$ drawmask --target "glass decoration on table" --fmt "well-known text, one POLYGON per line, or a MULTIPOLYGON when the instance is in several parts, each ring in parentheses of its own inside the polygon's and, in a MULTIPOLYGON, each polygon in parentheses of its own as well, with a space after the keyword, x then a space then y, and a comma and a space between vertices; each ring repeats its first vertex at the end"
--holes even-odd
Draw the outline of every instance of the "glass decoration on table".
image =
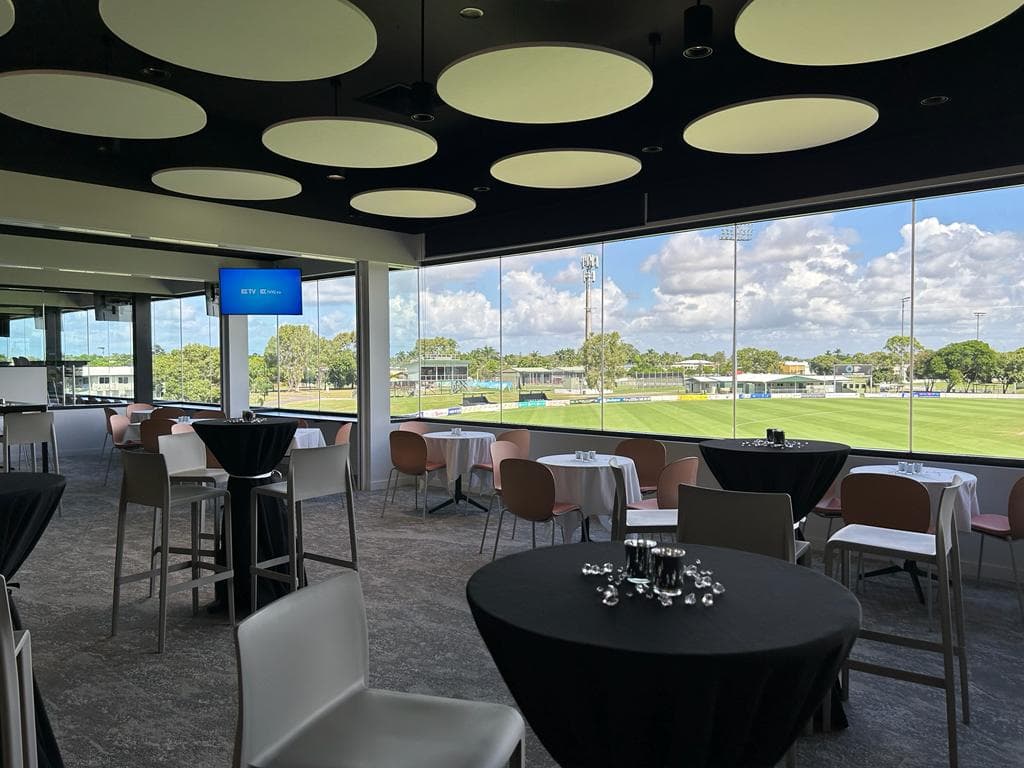
POLYGON ((680 547, 670 546, 659 546, 652 550, 654 591, 658 595, 673 598, 682 594, 684 584, 685 566, 683 559, 687 551, 680 547))
POLYGON ((653 551, 658 545, 657 541, 645 538, 638 534, 629 534, 624 542, 626 559, 626 578, 633 585, 645 585, 650 582, 653 568, 653 551))

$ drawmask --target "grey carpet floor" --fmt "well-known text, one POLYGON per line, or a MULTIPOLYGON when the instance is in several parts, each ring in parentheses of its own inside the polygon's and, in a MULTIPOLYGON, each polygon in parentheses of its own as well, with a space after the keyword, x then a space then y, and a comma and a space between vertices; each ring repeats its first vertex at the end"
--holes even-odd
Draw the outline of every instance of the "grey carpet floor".
MULTIPOLYGON (((128 586, 123 597, 120 633, 112 639, 109 632, 117 476, 104 488, 98 458, 68 457, 63 463, 68 482, 63 518, 56 517, 15 580, 22 584, 17 597, 24 621, 33 634, 35 670, 68 768, 175 766, 226 768, 230 765, 235 722, 236 686, 233 640, 225 619, 203 613, 194 618, 187 592, 171 597, 167 652, 155 655, 156 607, 142 583, 128 586)), ((508 703, 512 700, 473 624, 463 592, 468 577, 490 557, 477 554, 484 515, 449 508, 423 522, 413 510, 412 492, 403 490, 382 520, 380 493, 359 493, 357 499, 358 543, 370 631, 372 685, 399 690, 508 703)), ((972 725, 959 727, 961 767, 1024 766, 1024 652, 1024 630, 1011 588, 993 582, 975 586, 971 578, 965 586, 971 669, 972 725)), ((797 743, 800 766, 935 768, 947 765, 943 694, 938 690, 854 673, 847 710, 851 727, 841 732, 804 737, 797 743)), ((904 577, 874 579, 861 597, 866 622, 927 637, 932 627, 904 577)), ((347 540, 335 500, 306 505, 307 548, 341 549, 347 540)), ((141 568, 149 534, 149 514, 138 508, 130 516, 127 542, 135 564, 141 568)), ((527 754, 531 766, 549 768, 554 762, 531 735, 527 754)), ((917 670, 941 672, 940 659, 897 652, 917 670)), ((864 658, 891 659, 894 654, 861 643, 854 653, 864 658)), ((515 543, 503 535, 500 552, 508 553, 529 546, 522 532, 515 543)), ((331 569, 314 564, 309 569, 312 580, 326 578, 331 569)), ((177 541, 185 541, 184 515, 176 518, 177 541)), ((432 502, 441 500, 441 490, 431 489, 432 502)))

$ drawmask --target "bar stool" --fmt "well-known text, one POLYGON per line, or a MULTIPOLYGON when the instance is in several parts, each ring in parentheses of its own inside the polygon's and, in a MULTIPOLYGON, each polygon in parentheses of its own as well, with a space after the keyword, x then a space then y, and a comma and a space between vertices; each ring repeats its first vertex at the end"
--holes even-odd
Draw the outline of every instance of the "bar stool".
POLYGON ((257 610, 257 589, 259 576, 287 583, 292 592, 302 586, 305 559, 357 570, 357 554, 353 500, 353 489, 349 458, 349 445, 342 444, 323 447, 292 450, 287 481, 252 488, 250 506, 251 521, 250 532, 252 611, 257 610), (344 493, 350 543, 351 560, 308 552, 304 550, 302 524, 302 501, 344 493), (258 520, 260 495, 285 502, 289 548, 288 554, 263 560, 258 560, 258 520), (289 567, 287 573, 271 569, 285 564, 289 567))
POLYGON ((2 745, 0 756, 0 765, 33 768, 38 767, 34 692, 30 633, 26 630, 14 631, 6 579, 0 575, 0 683, 0 738, 2 745))
MULTIPOLYGON (((37 443, 48 447, 50 464, 54 473, 60 474, 58 450, 53 412, 46 412, 20 412, 7 414, 4 419, 5 427, 2 437, 3 453, 6 471, 11 472, 10 449, 13 445, 29 445, 31 456, 31 470, 37 472, 36 453, 35 447, 37 443)), ((58 515, 63 517, 62 501, 58 506, 58 515)))
POLYGON ((160 453, 127 452, 122 455, 124 468, 118 512, 113 595, 111 635, 117 634, 120 593, 122 584, 150 578, 158 571, 154 568, 127 575, 122 574, 127 507, 130 503, 161 510, 161 533, 159 545, 154 548, 154 554, 160 554, 159 591, 158 654, 163 652, 166 634, 167 601, 169 594, 192 589, 193 616, 198 613, 199 587, 222 581, 228 581, 227 596, 229 622, 235 626, 233 579, 232 531, 230 509, 230 495, 227 490, 199 486, 171 485, 165 457, 160 453), (225 565, 201 560, 201 555, 212 553, 201 551, 199 534, 201 502, 221 499, 225 502, 224 533, 227 559, 225 565), (174 507, 187 504, 191 506, 191 546, 187 548, 169 546, 169 512, 174 507), (191 578, 186 582, 168 584, 168 572, 191 569, 191 578), (188 556, 188 560, 170 566, 168 557, 173 554, 188 556), (200 576, 202 570, 213 571, 208 575, 200 576))

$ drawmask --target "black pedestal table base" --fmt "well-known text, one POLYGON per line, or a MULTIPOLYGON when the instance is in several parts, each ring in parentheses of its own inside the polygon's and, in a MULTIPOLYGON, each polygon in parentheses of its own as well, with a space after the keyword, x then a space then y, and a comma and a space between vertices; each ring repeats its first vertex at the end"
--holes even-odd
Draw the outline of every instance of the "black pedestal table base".
MULTIPOLYGON (((428 509, 428 513, 433 513, 439 510, 462 501, 466 501, 480 510, 486 512, 487 508, 464 493, 462 486, 462 476, 460 475, 456 480, 454 486, 454 491, 451 497, 433 507, 428 509)), ((425 488, 424 493, 427 493, 425 488)))

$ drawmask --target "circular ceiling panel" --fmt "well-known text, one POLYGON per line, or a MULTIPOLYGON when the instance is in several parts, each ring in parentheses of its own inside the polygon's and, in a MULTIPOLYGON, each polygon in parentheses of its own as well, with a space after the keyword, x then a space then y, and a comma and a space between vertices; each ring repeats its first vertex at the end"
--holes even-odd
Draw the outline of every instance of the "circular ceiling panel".
POLYGON ((379 168, 403 166, 421 162, 433 156, 437 151, 437 141, 425 132, 398 124, 366 119, 325 117, 289 120, 273 125, 264 131, 262 139, 265 146, 277 154, 300 161, 328 166, 346 168, 379 168))
POLYGON ((238 169, 206 167, 183 167, 160 170, 151 176, 155 185, 172 192, 197 197, 236 200, 270 200, 292 197, 299 194, 302 188, 298 181, 284 176, 264 172, 238 169))
POLYGON ((38 126, 80 134, 124 139, 160 139, 189 135, 202 129, 206 123, 206 113, 196 102, 174 91, 128 79, 95 73, 60 70, 18 70, 0 73, 0 111, 9 116, 38 126))
POLYGON ((353 208, 366 213, 384 216, 404 218, 438 218, 465 214, 475 209, 476 203, 470 196, 441 190, 406 188, 391 188, 367 191, 353 196, 350 201, 353 208))
POLYGON ((104 22, 111 31, 130 45, 161 60, 200 71, 243 79, 267 81, 299 81, 326 78, 353 70, 368 60, 377 48, 377 37, 374 25, 360 9, 346 0, 303 0, 300 10, 295 3, 277 0, 127 0, 100 0, 99 9, 104 22))
POLYGON ((13 26, 15 19, 15 11, 12 0, 0 0, 0 36, 6 34, 13 26))
POLYGON ((707 151, 730 154, 761 154, 794 151, 823 145, 849 138, 871 127, 878 120, 878 110, 874 105, 861 100, 838 96, 790 96, 743 102, 710 112, 694 120, 684 129, 683 138, 690 146, 707 151))
POLYGON ((801 65, 841 65, 872 62, 908 55, 938 47, 973 34, 1001 20, 1024 4, 1016 0, 905 0, 816 0, 812 2, 795 2, 791 0, 751 0, 742 8, 735 25, 735 35, 741 46, 754 55, 777 62, 801 65))
POLYGON ((565 189, 591 187, 619 182, 637 174, 642 166, 638 159, 628 154, 594 149, 551 149, 516 154, 499 159, 491 167, 491 174, 498 180, 519 186, 549 189, 565 189))
POLYGON ((653 85, 652 73, 644 63, 626 54, 605 48, 561 43, 536 43, 493 48, 474 53, 451 64, 442 71, 437 82, 437 94, 451 106, 468 114, 505 122, 539 124, 565 123, 606 116, 630 107, 645 97, 653 85))

